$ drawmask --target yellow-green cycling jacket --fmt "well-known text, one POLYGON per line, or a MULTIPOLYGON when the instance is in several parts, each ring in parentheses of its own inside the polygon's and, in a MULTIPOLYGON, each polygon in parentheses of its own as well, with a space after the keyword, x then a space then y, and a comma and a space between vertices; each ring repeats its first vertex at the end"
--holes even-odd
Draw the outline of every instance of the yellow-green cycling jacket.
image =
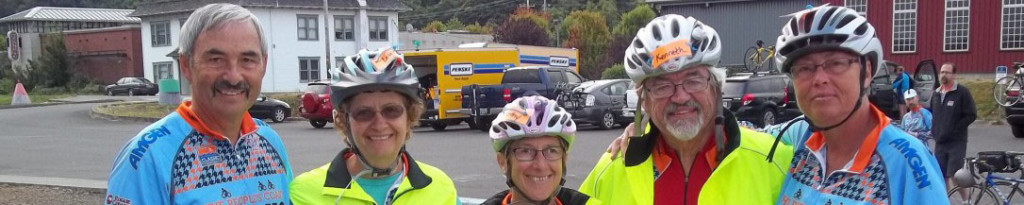
MULTIPOLYGON (((292 181, 290 186, 291 194, 290 198, 293 204, 376 204, 373 198, 367 194, 359 185, 352 180, 351 175, 346 167, 345 158, 346 149, 339 153, 332 162, 298 176, 292 181)), ((444 172, 428 164, 417 162, 407 153, 403 151, 407 164, 407 173, 390 201, 398 205, 417 204, 439 204, 452 205, 457 203, 457 194, 453 182, 444 172)))
MULTIPOLYGON (((780 143, 770 164, 766 159, 774 140, 773 136, 739 127, 732 115, 727 113, 725 117, 725 132, 727 141, 725 145, 726 155, 712 173, 698 195, 698 204, 771 204, 775 203, 793 155, 792 147, 780 143)), ((631 139, 624 156, 611 161, 608 153, 601 157, 598 163, 580 187, 581 192, 599 200, 605 204, 652 204, 654 197, 654 171, 651 155, 657 132, 649 132, 640 138, 631 139)))

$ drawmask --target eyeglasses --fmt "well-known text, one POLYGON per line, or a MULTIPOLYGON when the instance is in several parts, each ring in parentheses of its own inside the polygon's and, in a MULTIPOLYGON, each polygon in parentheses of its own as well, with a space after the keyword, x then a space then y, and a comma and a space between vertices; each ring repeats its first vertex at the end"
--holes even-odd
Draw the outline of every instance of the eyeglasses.
POLYGON ((519 161, 531 161, 535 159, 538 153, 542 154, 546 160, 551 161, 557 160, 561 159, 564 154, 564 150, 560 147, 549 147, 542 149, 537 149, 525 147, 517 147, 510 150, 512 155, 519 161))
POLYGON ((806 79, 812 77, 820 65, 823 71, 829 74, 839 74, 849 69, 851 64, 859 62, 859 59, 830 59, 821 64, 795 64, 791 66, 791 75, 796 79, 806 79))
POLYGON ((380 111, 368 107, 358 108, 353 112, 351 116, 357 121, 362 122, 369 122, 373 121, 376 117, 378 112, 385 120, 394 120, 402 116, 405 112, 405 108, 400 105, 392 105, 384 105, 380 111))
POLYGON ((702 91, 707 89, 709 82, 710 78, 690 78, 678 84, 663 80, 653 81, 644 85, 646 89, 653 98, 663 98, 668 97, 674 94, 678 86, 682 86, 683 90, 688 93, 693 93, 702 91))

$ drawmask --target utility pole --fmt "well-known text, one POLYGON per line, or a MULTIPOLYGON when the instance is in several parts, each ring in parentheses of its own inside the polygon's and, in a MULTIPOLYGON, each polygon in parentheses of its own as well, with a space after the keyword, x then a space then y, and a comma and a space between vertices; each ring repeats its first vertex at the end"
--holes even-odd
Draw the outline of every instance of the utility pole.
POLYGON ((332 56, 331 58, 330 44, 331 38, 329 26, 329 20, 328 20, 330 16, 328 10, 328 0, 323 0, 324 22, 324 29, 325 33, 324 37, 325 47, 325 58, 326 68, 323 70, 328 70, 327 75, 330 76, 331 62, 332 56))

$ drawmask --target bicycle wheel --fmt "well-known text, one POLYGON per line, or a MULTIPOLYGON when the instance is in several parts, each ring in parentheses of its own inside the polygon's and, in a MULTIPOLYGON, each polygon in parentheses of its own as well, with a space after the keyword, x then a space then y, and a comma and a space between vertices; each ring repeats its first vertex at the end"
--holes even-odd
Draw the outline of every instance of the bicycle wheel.
POLYGON ((1005 194, 1008 200, 1012 204, 1024 204, 1024 190, 1018 185, 1005 181, 1000 181, 995 183, 998 188, 999 186, 999 190, 1005 194))
POLYGON ((745 68, 749 71, 757 71, 756 67, 758 63, 757 61, 760 57, 756 47, 752 46, 753 47, 748 48, 744 55, 744 64, 745 68))
POLYGON ((995 82, 993 89, 993 96, 996 103, 1001 106, 1006 107, 1011 106, 1019 101, 1019 97, 1011 96, 1007 95, 1007 91, 1013 88, 1019 89, 1021 86, 1020 82, 1015 81, 1012 76, 1008 76, 1000 79, 995 82))
POLYGON ((947 193, 949 200, 950 204, 962 204, 981 205, 1002 204, 999 198, 993 191, 988 188, 984 189, 980 186, 962 187, 955 187, 947 193), (959 193, 962 191, 964 193, 959 193))

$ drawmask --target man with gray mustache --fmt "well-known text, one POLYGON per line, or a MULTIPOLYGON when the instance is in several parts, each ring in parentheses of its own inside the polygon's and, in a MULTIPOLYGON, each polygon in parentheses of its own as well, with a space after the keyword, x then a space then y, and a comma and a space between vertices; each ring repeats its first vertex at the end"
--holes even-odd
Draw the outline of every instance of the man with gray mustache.
POLYGON ((643 135, 628 138, 624 156, 613 159, 610 153, 603 155, 594 169, 580 187, 580 191, 607 204, 769 204, 775 202, 784 178, 785 168, 790 162, 792 152, 788 146, 781 146, 776 154, 772 163, 765 160, 773 142, 772 136, 739 127, 731 112, 723 111, 720 92, 725 78, 725 70, 716 67, 722 54, 721 39, 713 28, 691 17, 669 14, 654 19, 639 31, 625 53, 624 65, 627 73, 638 86, 639 104, 647 114, 636 126, 643 135))
POLYGON ((183 25, 178 52, 182 76, 188 78, 193 91, 192 100, 184 102, 175 111, 144 129, 124 146, 115 160, 109 179, 105 204, 222 204, 229 203, 290 204, 288 186, 292 179, 292 172, 284 146, 278 134, 265 123, 251 117, 248 111, 260 93, 262 80, 266 70, 267 49, 262 28, 255 16, 244 8, 230 4, 211 4, 195 10, 183 25))

